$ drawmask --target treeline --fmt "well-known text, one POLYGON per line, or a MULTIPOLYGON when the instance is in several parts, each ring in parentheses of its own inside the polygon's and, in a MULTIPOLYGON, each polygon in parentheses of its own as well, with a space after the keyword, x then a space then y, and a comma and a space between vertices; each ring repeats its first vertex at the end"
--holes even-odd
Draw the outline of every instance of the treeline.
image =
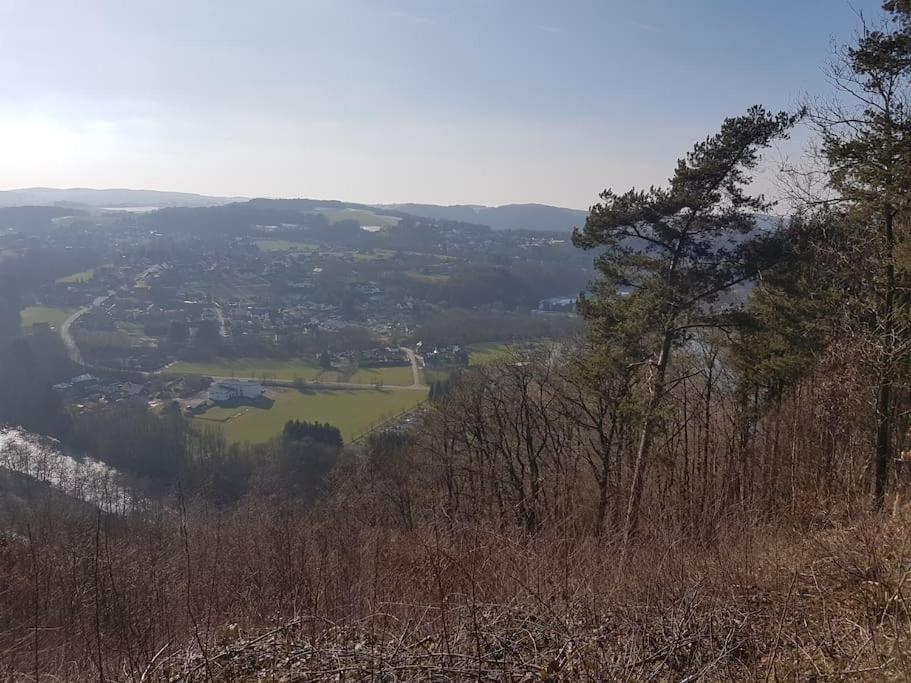
POLYGON ((324 490, 325 479, 340 460, 343 444, 340 432, 331 425, 294 421, 288 422, 280 436, 261 444, 228 444, 217 427, 203 428, 184 417, 176 403, 166 403, 160 411, 151 411, 143 404, 120 403, 110 408, 74 415, 63 443, 65 448, 77 454, 88 454, 116 469, 148 496, 171 499, 178 490, 223 505, 233 504, 250 494, 273 495, 310 500, 324 490))
POLYGON ((512 343, 544 338, 559 339, 579 333, 585 328, 580 320, 561 316, 555 317, 503 312, 485 312, 458 310, 450 310, 445 312, 427 312, 421 319, 416 329, 405 341, 409 346, 422 341, 426 347, 441 346, 454 344, 463 345, 495 341, 512 343))
POLYGON ((60 396, 52 388, 53 384, 73 376, 77 370, 68 357, 60 339, 54 335, 49 334, 24 337, 16 336, 10 339, 0 339, 0 426, 6 424, 17 425, 38 433, 60 438, 68 434, 71 426, 71 418, 60 396))

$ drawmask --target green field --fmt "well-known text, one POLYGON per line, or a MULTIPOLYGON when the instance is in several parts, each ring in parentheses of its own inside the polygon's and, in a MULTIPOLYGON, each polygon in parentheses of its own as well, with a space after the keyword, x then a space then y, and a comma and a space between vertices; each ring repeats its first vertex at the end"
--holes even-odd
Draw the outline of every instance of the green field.
POLYGON ((318 379, 323 372, 316 363, 304 359, 289 360, 245 358, 220 360, 211 362, 177 362, 168 367, 166 371, 175 374, 204 375, 222 377, 243 377, 290 380, 299 379, 310 381, 318 379))
POLYGON ((39 306, 31 306, 20 311, 21 328, 29 329, 33 324, 46 322, 59 329, 62 324, 76 309, 68 309, 39 306))
MULTIPOLYGON (((512 359, 516 356, 517 348, 506 343, 492 342, 486 343, 471 344, 466 347, 469 355, 469 366, 492 364, 512 359)), ((423 372, 425 383, 429 384, 436 381, 442 381, 451 377, 453 371, 448 368, 425 368, 423 372)))
POLYGON ((381 383, 385 385, 408 386, 413 383, 413 375, 411 365, 404 367, 360 368, 344 381, 361 384, 374 384, 381 383))
POLYGON ((450 281, 451 277, 450 275, 442 274, 435 274, 437 275, 423 273, 416 271, 404 271, 403 274, 412 279, 420 282, 424 282, 432 284, 442 284, 450 281))
POLYGON ((290 388, 271 390, 275 403, 269 408, 246 406, 234 408, 213 407, 203 414, 193 418, 199 425, 215 426, 222 430, 227 440, 232 443, 244 442, 261 443, 279 434, 289 419, 326 422, 339 427, 346 442, 350 442, 380 423, 420 404, 426 397, 425 391, 365 389, 298 391, 290 388))
POLYGON ((94 269, 90 269, 88 270, 74 273, 56 280, 57 283, 66 284, 79 284, 87 282, 94 276, 94 269))
POLYGON ((129 321, 117 321, 115 324, 115 329, 131 336, 144 336, 144 328, 143 324, 129 321))
POLYGON ((391 226, 397 225, 401 218, 377 214, 367 210, 357 209, 339 209, 328 208, 319 210, 332 224, 344 220, 356 220, 360 225, 391 226))
POLYGON ((255 245, 262 251, 271 252, 281 252, 290 251, 311 253, 318 250, 319 246, 309 243, 288 241, 286 240, 277 240, 263 239, 255 241, 255 245))
POLYGON ((430 369, 426 368, 423 370, 424 382, 429 385, 434 382, 444 381, 449 379, 453 373, 450 370, 438 368, 430 369))
POLYGON ((286 360, 243 358, 208 362, 176 362, 167 368, 166 372, 172 374, 202 375, 220 377, 240 377, 282 380, 292 380, 299 379, 307 381, 336 382, 340 381, 361 384, 378 384, 404 386, 411 385, 413 380, 411 367, 371 368, 358 369, 351 376, 346 378, 337 371, 324 371, 315 362, 301 359, 295 360, 286 360))
POLYGON ((483 343, 479 344, 472 344, 467 347, 469 354, 469 365, 480 365, 494 363, 510 358, 512 354, 509 344, 503 343, 483 343))
POLYGON ((395 252, 383 249, 374 249, 368 252, 355 250, 349 250, 345 251, 339 250, 332 251, 327 253, 332 256, 343 259, 350 257, 359 262, 366 262, 384 259, 388 259, 395 256, 395 252))

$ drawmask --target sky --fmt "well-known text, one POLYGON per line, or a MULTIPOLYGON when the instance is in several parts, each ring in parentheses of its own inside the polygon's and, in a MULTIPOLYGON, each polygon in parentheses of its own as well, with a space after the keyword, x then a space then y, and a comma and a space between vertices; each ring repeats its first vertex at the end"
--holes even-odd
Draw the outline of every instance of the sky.
MULTIPOLYGON (((723 119, 758 103, 772 109, 793 109, 805 96, 829 93, 824 70, 834 42, 852 41, 860 25, 859 12, 872 21, 881 16, 877 0, 345 0, 0 0, 0 189, 31 187, 123 187, 197 192, 212 195, 306 197, 377 203, 409 202, 489 204, 536 202, 586 209, 602 190, 664 183, 689 146, 717 129, 723 119)), ((794 141, 769 152, 769 167, 798 156, 807 135, 799 130, 794 141)))

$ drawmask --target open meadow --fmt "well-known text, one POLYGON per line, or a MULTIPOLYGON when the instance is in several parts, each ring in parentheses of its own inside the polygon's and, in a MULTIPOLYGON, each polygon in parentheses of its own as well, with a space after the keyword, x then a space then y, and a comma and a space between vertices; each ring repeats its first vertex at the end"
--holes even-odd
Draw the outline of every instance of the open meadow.
POLYGON ((480 365, 494 363, 499 361, 508 359, 511 354, 509 344, 496 342, 490 343, 481 343, 469 345, 467 348, 469 355, 469 365, 480 365))
POLYGON ((94 275, 94 269, 89 269, 87 270, 71 274, 67 276, 59 278, 55 281, 58 283, 65 284, 81 284, 90 281, 94 275))
POLYGON ((336 223, 345 220, 355 220, 363 226, 379 226, 384 227, 397 225, 401 219, 397 217, 380 214, 364 209, 350 208, 326 208, 318 210, 332 223, 336 223))
POLYGON ((311 243, 274 239, 262 239, 255 241, 255 245, 262 251, 271 252, 285 252, 287 251, 311 253, 319 250, 319 246, 311 243))
POLYGON ((360 384, 378 384, 400 386, 410 386, 413 382, 413 375, 411 365, 400 367, 366 368, 359 368, 346 379, 342 375, 342 381, 360 384))
POLYGON ((269 408, 248 406, 230 407, 214 407, 193 419, 200 425, 214 426, 222 430, 227 440, 232 443, 261 443, 281 433, 286 421, 301 420, 315 422, 327 422, 339 428, 345 441, 350 442, 380 423, 417 406, 426 399, 426 391, 367 389, 328 389, 300 391, 292 388, 274 389, 269 391, 274 402, 269 408))
POLYGON ((411 385, 413 381, 411 366, 380 368, 360 368, 348 376, 344 373, 336 370, 323 370, 315 362, 303 359, 282 360, 273 359, 241 358, 239 359, 224 359, 211 362, 176 362, 166 369, 166 373, 223 377, 230 377, 293 381, 300 380, 311 382, 347 382, 359 384, 377 384, 401 386, 411 385))
MULTIPOLYGON (((302 359, 289 360, 257 358, 240 358, 238 359, 221 359, 209 362, 175 362, 166 369, 167 373, 221 377, 233 377, 263 379, 291 380, 300 379, 307 381, 314 381, 324 374, 334 375, 336 373, 326 373, 314 362, 302 359)), ((325 381, 336 381, 334 377, 325 381)))
POLYGON ((28 330, 34 323, 48 323, 59 329, 62 324, 76 309, 46 307, 48 306, 29 306, 20 312, 21 327, 28 330))

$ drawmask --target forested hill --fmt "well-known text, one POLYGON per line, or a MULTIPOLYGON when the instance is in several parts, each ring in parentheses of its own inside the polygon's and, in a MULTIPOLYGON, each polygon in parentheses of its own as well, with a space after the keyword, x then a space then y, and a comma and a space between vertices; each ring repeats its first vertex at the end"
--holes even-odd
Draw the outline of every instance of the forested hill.
MULTIPOLYGON (((395 217, 413 216, 420 218, 484 225, 500 230, 518 230, 568 232, 584 223, 586 211, 532 203, 497 206, 465 205, 448 206, 416 203, 368 205, 364 203, 327 199, 299 198, 254 198, 249 201, 251 207, 309 212, 324 209, 364 211, 395 217)), ((136 189, 46 188, 25 188, 0 191, 0 207, 53 206, 92 209, 108 209, 112 208, 133 209, 189 208, 213 207, 233 203, 248 202, 246 197, 211 196, 192 193, 136 189)))
POLYGON ((172 192, 138 189, 47 188, 37 187, 0 191, 0 207, 29 206, 61 206, 95 208, 106 208, 110 207, 125 208, 202 207, 229 203, 241 199, 234 197, 218 197, 182 192, 172 192))
POLYGON ((446 206, 427 204, 404 203, 380 207, 398 210, 421 217, 483 224, 499 230, 569 231, 584 224, 587 211, 540 204, 514 204, 491 207, 478 205, 456 205, 446 206))

